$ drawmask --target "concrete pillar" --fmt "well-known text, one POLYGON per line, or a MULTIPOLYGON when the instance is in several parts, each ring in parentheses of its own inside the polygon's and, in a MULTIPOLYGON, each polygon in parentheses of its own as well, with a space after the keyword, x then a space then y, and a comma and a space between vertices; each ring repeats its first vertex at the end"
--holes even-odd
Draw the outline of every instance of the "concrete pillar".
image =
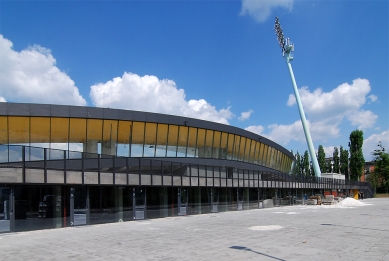
POLYGON ((83 151, 87 153, 87 158, 91 158, 94 156, 92 155, 88 155, 89 153, 91 154, 95 154, 97 158, 98 150, 98 141, 96 140, 89 140, 85 143, 83 143, 83 151))
POLYGON ((102 149, 101 154, 108 155, 116 155, 116 142, 111 140, 107 140, 109 141, 104 141, 102 144, 102 149))

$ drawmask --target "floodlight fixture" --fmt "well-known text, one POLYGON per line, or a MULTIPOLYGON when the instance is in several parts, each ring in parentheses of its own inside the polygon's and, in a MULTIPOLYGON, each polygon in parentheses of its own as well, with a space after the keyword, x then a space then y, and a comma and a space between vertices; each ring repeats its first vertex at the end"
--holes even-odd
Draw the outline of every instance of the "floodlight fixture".
POLYGON ((311 160, 315 173, 317 177, 321 177, 321 173, 317 158, 315 152, 312 141, 308 126, 306 120, 305 114, 303 108, 299 94, 292 67, 290 62, 293 60, 294 45, 289 38, 285 38, 278 17, 275 17, 275 23, 274 28, 277 38, 279 44, 282 50, 282 54, 285 59, 287 63, 292 83, 294 90, 295 96, 299 111, 301 120, 302 123, 311 160))

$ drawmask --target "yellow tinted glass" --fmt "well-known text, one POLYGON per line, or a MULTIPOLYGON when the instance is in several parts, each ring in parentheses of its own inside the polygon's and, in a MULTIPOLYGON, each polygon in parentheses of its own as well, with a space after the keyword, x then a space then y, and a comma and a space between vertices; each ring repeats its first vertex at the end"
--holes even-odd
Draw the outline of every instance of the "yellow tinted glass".
POLYGON ((51 118, 51 143, 68 143, 69 135, 69 118, 51 118))
POLYGON ((70 135, 69 133, 70 141, 68 142, 75 143, 82 143, 86 141, 86 119, 70 118, 70 135))
POLYGON ((50 141, 50 118, 46 117, 31 117, 30 120, 30 129, 31 127, 30 134, 30 138, 31 142, 35 142, 40 143, 38 142, 45 143, 49 143, 50 141))
POLYGON ((0 116, 0 144, 7 144, 8 142, 8 130, 7 117, 5 116, 0 116))
POLYGON ((118 143, 125 144, 129 144, 130 142, 130 137, 131 133, 132 123, 131 121, 119 121, 118 134, 118 143))
POLYGON ((94 119, 87 119, 87 139, 90 140, 101 141, 102 139, 102 126, 103 122, 102 120, 94 119))
POLYGON ((29 117, 9 117, 8 121, 9 127, 9 142, 10 144, 15 143, 29 143, 29 117))

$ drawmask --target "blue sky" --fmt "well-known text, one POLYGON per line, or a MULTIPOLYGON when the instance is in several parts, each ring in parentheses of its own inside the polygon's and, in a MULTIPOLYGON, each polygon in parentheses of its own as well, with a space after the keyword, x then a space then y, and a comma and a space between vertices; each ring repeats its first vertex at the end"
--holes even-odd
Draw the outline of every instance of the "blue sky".
POLYGON ((287 0, 267 1, 255 0, 231 1, 46 1, 1 1, 0 7, 0 101, 82 105, 150 111, 198 118, 228 124, 249 130, 268 137, 288 149, 302 153, 307 149, 287 67, 273 30, 275 16, 279 17, 285 36, 290 37, 295 45, 293 68, 310 128, 314 146, 323 145, 328 156, 332 156, 333 147, 342 145, 346 150, 351 130, 359 129, 364 131, 364 155, 368 161, 379 140, 389 148, 389 1, 300 1, 287 0))

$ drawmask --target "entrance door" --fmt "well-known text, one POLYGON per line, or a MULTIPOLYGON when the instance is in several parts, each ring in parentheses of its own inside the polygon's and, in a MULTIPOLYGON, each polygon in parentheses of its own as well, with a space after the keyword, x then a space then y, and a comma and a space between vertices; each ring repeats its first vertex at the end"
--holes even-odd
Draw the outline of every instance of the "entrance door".
POLYGON ((237 210, 243 210, 243 189, 237 189, 237 210))
POLYGON ((263 199, 264 192, 263 194, 263 189, 258 189, 258 208, 263 208, 263 200, 264 198, 263 199))
POLYGON ((211 212, 216 213, 218 212, 219 202, 219 190, 216 188, 212 188, 211 191, 211 212))
POLYGON ((179 209, 178 215, 185 216, 187 215, 188 197, 187 189, 185 188, 178 188, 178 211, 179 209))
POLYGON ((70 212, 71 220, 71 226, 86 225, 88 224, 88 217, 89 212, 88 205, 87 200, 88 202, 87 195, 87 188, 85 187, 78 187, 74 188, 70 188, 70 206, 71 214, 70 212))
POLYGON ((0 233, 4 232, 8 232, 10 231, 11 211, 12 207, 10 196, 10 188, 6 187, 0 187, 0 233))
POLYGON ((141 187, 139 188, 133 188, 133 196, 134 216, 134 220, 143 220, 145 217, 145 211, 146 197, 145 188, 141 187))

